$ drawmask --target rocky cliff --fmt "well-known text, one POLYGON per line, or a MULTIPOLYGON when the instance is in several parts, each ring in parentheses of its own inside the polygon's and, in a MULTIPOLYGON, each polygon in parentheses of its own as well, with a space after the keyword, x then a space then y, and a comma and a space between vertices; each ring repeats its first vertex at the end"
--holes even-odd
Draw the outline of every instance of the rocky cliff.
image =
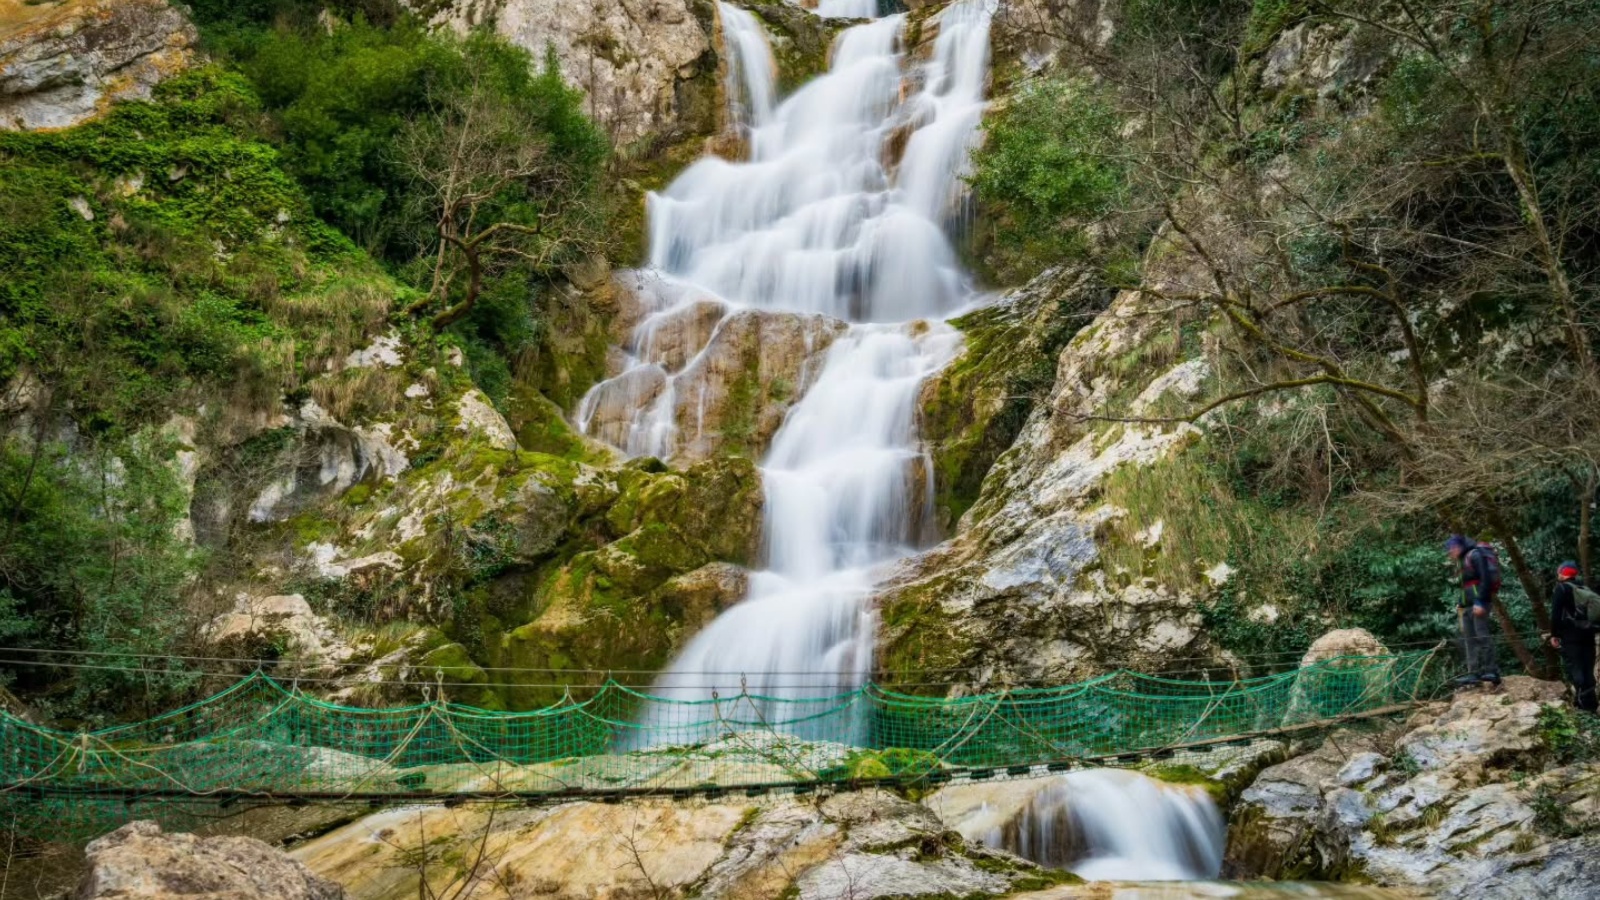
POLYGON ((198 35, 183 14, 164 0, 53 0, 49 2, 9 4, 0 14, 0 128, 27 129, 72 127, 98 114, 117 100, 149 97, 154 84, 184 68, 191 60, 198 35))

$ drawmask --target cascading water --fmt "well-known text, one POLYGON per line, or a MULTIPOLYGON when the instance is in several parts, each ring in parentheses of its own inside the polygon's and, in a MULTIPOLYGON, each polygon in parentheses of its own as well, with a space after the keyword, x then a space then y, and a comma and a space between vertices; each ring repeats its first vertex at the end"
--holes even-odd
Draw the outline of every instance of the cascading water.
POLYGON ((775 62, 761 26, 753 14, 729 3, 719 1, 718 6, 727 54, 728 76, 728 91, 732 108, 731 113, 735 125, 748 128, 763 125, 772 115, 775 92, 775 62))
MULTIPOLYGON (((645 317, 632 334, 627 371, 592 391, 579 409, 578 425, 632 453, 671 457, 680 445, 677 385, 696 359, 655 339, 665 323, 695 323, 700 354, 731 311, 743 308, 822 314, 855 323, 831 344, 810 387, 787 415, 764 462, 766 570, 753 574, 748 596, 697 635, 657 683, 655 693, 678 698, 706 696, 712 689, 791 698, 823 695, 859 685, 870 670, 874 635, 868 599, 877 567, 912 552, 927 520, 929 470, 915 428, 916 401, 922 381, 949 361, 959 347, 959 334, 941 320, 972 298, 944 227, 959 214, 962 174, 976 133, 987 73, 989 16, 981 0, 965 0, 945 9, 931 59, 908 72, 902 46, 903 15, 852 26, 836 41, 829 70, 768 111, 761 98, 772 96, 770 53, 758 20, 733 6, 720 7, 735 97, 748 118, 749 162, 702 158, 649 203, 651 258, 645 317), (628 415, 597 426, 596 409, 618 399, 628 415)), ((872 16, 875 0, 823 0, 823 14, 872 16)))
POLYGON ((1051 786, 1039 792, 1014 821, 977 836, 984 844, 1010 851, 1045 866, 1067 869, 1090 881, 1157 881, 1213 879, 1220 873, 1226 838, 1225 824, 1214 803, 1202 792, 1170 787, 1140 774, 1116 770, 1090 770, 1062 775, 1051 786))

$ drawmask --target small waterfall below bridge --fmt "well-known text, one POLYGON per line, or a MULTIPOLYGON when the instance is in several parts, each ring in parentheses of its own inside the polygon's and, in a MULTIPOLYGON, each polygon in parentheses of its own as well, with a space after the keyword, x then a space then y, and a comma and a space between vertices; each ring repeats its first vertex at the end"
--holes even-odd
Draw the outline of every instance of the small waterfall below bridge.
POLYGON ((1220 812, 1204 791, 1166 785, 1141 774, 1118 770, 1088 770, 1060 776, 1035 794, 1012 820, 968 836, 1048 867, 1069 870, 1089 881, 1173 881, 1215 879, 1221 871, 1227 831, 1220 812))
MULTIPOLYGON (((683 444, 679 392, 695 360, 674 341, 657 340, 662 324, 694 316, 702 349, 740 309, 820 315, 850 324, 828 347, 774 437, 765 458, 764 570, 752 575, 748 596, 697 634, 655 685, 655 694, 682 699, 739 693, 792 699, 830 695, 859 686, 871 670, 874 630, 868 601, 878 568, 912 552, 928 531, 931 471, 916 430, 916 403, 922 382, 956 355, 961 337, 942 319, 972 300, 973 292, 946 233, 960 218, 968 151, 976 138, 987 74, 989 14, 982 0, 964 0, 944 10, 931 56, 920 63, 907 60, 903 15, 872 19, 839 35, 827 71, 776 104, 771 51, 758 19, 729 3, 720 4, 732 113, 748 142, 748 161, 703 157, 649 202, 651 291, 629 346, 626 370, 590 393, 576 415, 579 426, 633 454, 671 458, 683 444), (595 409, 621 395, 628 415, 597 427, 595 409)), ((821 14, 871 17, 877 0, 824 0, 821 14)))

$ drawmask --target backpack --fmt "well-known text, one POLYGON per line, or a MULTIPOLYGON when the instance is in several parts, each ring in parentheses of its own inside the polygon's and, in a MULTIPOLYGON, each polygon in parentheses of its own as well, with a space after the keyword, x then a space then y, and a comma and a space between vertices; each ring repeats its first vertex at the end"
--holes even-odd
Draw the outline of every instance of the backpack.
POLYGON ((1573 599, 1577 614, 1583 617, 1591 624, 1600 623, 1600 594, 1580 584, 1573 583, 1573 599))
POLYGON ((1479 570, 1487 583, 1484 593, 1491 598, 1497 595, 1502 585, 1501 567, 1497 552, 1493 546, 1487 543, 1481 542, 1468 552, 1468 561, 1475 554, 1479 554, 1479 570))

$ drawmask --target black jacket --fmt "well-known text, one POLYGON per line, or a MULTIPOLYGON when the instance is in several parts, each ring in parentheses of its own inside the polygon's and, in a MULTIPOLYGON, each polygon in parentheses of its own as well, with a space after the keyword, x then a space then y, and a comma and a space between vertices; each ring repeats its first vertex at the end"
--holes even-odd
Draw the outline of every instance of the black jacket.
POLYGON ((1461 558, 1461 570, 1463 593, 1463 605, 1490 606, 1497 598, 1501 577, 1500 569, 1493 553, 1480 546, 1474 546, 1461 558))
POLYGON ((1569 642, 1593 641, 1597 630, 1596 624, 1588 621, 1582 614, 1577 606, 1573 588, 1575 581, 1557 582, 1551 598, 1552 618, 1552 634, 1564 643, 1569 642))

